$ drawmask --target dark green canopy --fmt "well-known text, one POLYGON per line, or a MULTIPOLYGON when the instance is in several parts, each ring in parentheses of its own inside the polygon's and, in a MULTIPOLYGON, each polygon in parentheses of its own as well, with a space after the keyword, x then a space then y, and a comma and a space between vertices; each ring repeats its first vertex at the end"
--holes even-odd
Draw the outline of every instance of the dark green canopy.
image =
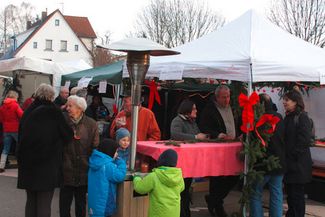
POLYGON ((71 81, 70 85, 71 87, 76 86, 78 85, 78 81, 83 77, 93 77, 89 84, 92 85, 97 85, 101 81, 106 79, 107 83, 114 84, 121 84, 122 78, 122 68, 124 61, 119 61, 114 63, 98 67, 85 70, 76 72, 70 74, 62 75, 61 84, 62 85, 64 85, 66 81, 71 81))

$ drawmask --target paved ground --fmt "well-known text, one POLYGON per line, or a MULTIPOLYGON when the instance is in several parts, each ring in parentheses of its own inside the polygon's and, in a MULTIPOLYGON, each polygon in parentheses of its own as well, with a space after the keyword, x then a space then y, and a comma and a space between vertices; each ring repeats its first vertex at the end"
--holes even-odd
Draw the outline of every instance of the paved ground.
MULTIPOLYGON (((8 169, 5 173, 0 175, 0 217, 20 217, 24 216, 24 208, 26 199, 25 192, 16 188, 17 178, 17 169, 8 169)), ((193 196, 193 202, 191 210, 192 217, 208 217, 210 216, 207 209, 203 197, 204 199, 205 192, 196 192, 193 196)), ((307 208, 306 217, 325 217, 325 204, 316 202, 311 200, 307 200, 307 208)), ((231 213, 239 210, 239 206, 238 201, 240 197, 240 191, 232 191, 225 201, 225 208, 228 213, 231 213)), ((52 217, 59 217, 58 210, 58 191, 56 191, 53 199, 52 206, 52 217)), ((265 216, 267 216, 267 203, 265 203, 265 216)), ((284 207, 286 210, 287 205, 284 203, 284 207)), ((267 193, 265 193, 265 198, 267 198, 267 193)))

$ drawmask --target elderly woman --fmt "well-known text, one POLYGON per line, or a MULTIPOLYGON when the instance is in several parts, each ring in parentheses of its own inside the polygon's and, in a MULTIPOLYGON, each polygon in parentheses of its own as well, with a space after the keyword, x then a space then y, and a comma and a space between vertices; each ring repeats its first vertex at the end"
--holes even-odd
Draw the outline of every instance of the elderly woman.
POLYGON ((51 202, 55 188, 60 186, 62 179, 61 173, 62 169, 62 164, 63 146, 69 142, 73 136, 72 130, 68 125, 61 111, 53 102, 55 93, 53 88, 49 85, 45 84, 41 84, 35 94, 35 99, 31 105, 27 108, 22 117, 19 128, 19 146, 17 147, 18 161, 18 188, 22 189, 26 189, 27 197, 25 212, 25 217, 49 217, 51 214, 51 202))
POLYGON ((93 149, 97 147, 99 143, 99 134, 97 125, 95 121, 84 114, 87 106, 86 102, 84 98, 73 95, 68 98, 66 106, 67 114, 66 118, 70 126, 73 130, 74 134, 73 140, 68 145, 64 147, 63 162, 64 185, 60 190, 60 199, 59 204, 61 217, 70 217, 70 209, 73 197, 75 198, 75 216, 80 217, 86 217, 86 203, 87 183, 88 161, 93 149))
MULTIPOLYGON (((172 120, 170 129, 171 135, 171 139, 178 140, 192 140, 197 139, 202 140, 207 139, 207 135, 199 132, 200 131, 195 120, 197 116, 197 111, 196 106, 193 101, 188 99, 183 100, 178 109, 178 115, 172 120)), ((181 195, 181 212, 180 217, 191 217, 190 208, 190 195, 189 190, 192 182, 192 178, 184 178, 185 188, 181 195)))

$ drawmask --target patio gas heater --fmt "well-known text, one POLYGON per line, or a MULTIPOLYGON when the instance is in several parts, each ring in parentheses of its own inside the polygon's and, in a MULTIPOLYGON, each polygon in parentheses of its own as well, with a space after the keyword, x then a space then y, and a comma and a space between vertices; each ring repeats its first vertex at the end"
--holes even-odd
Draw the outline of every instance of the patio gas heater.
POLYGON ((126 63, 130 79, 131 79, 131 92, 132 110, 131 114, 132 120, 131 143, 131 154, 130 165, 129 169, 133 171, 135 166, 136 150, 137 139, 138 119, 138 114, 139 108, 141 101, 141 87, 150 64, 150 56, 159 56, 172 55, 179 54, 179 52, 168 49, 159 44, 147 39, 143 38, 129 38, 110 44, 109 49, 117 51, 127 52, 127 61, 126 63))

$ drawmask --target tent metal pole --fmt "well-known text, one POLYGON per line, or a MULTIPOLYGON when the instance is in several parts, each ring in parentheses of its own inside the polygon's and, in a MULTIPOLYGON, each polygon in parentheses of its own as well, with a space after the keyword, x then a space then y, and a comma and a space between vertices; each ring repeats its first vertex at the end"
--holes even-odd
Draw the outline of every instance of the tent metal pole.
POLYGON ((121 109, 120 97, 121 93, 121 84, 118 84, 113 86, 115 90, 115 103, 117 107, 118 113, 121 109))
MULTIPOLYGON (((250 63, 249 68, 249 74, 248 89, 248 96, 250 96, 252 94, 253 90, 252 86, 253 78, 252 67, 252 63, 250 63)), ((245 173, 244 180, 244 186, 245 186, 247 182, 247 178, 246 175, 248 171, 249 158, 247 154, 245 154, 244 167, 244 175, 245 173)), ((246 205, 244 205, 243 208, 242 212, 243 217, 246 217, 246 205)), ((246 136, 246 144, 249 144, 249 131, 246 136)))

